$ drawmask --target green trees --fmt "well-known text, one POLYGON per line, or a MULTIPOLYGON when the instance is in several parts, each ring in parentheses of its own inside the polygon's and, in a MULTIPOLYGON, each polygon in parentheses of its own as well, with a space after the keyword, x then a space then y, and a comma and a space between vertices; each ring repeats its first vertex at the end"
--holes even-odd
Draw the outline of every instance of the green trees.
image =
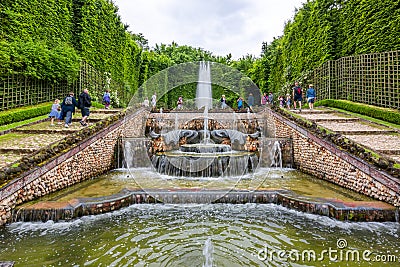
POLYGON ((287 22, 284 29, 284 34, 269 44, 263 44, 263 52, 262 57, 266 62, 264 69, 260 68, 256 77, 264 77, 260 87, 266 86, 270 90, 277 92, 287 87, 297 79, 327 61, 356 54, 380 52, 400 49, 400 30, 398 26, 400 21, 400 0, 384 0, 380 1, 372 0, 309 0, 297 11, 292 21, 287 22))

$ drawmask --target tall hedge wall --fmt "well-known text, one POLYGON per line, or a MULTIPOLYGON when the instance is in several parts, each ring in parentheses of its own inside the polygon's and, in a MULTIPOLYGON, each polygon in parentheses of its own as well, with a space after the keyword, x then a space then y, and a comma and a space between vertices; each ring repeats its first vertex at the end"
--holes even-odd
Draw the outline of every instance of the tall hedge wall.
POLYGON ((271 71, 268 77, 269 90, 277 91, 297 78, 304 75, 309 71, 319 66, 328 60, 332 60, 351 55, 399 50, 400 46, 400 0, 312 0, 308 0, 296 13, 294 18, 285 25, 284 34, 267 46, 271 51, 265 53, 268 49, 264 49, 264 57, 268 57, 271 64, 271 71))
POLYGON ((0 73, 1 77, 10 73, 17 73, 41 79, 56 80, 69 80, 77 78, 80 59, 85 60, 101 72, 109 72, 114 80, 122 84, 127 88, 134 90, 138 87, 141 48, 137 45, 132 36, 127 30, 127 26, 122 23, 116 6, 109 0, 1 0, 0 5, 0 73))

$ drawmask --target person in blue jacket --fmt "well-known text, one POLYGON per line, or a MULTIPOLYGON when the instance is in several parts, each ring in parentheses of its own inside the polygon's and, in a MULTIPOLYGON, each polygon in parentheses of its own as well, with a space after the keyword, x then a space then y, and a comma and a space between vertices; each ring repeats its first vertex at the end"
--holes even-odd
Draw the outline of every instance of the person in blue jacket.
POLYGON ((243 98, 241 97, 240 96, 237 100, 238 107, 238 111, 240 111, 243 107, 243 98))
POLYGON ((315 89, 314 89, 312 84, 310 84, 308 89, 307 90, 306 95, 307 101, 309 105, 309 108, 312 109, 314 108, 314 103, 316 99, 316 93, 315 89))
POLYGON ((75 107, 78 107, 78 104, 74 96, 74 94, 75 93, 71 92, 63 99, 62 105, 61 103, 61 108, 63 116, 63 119, 65 116, 65 127, 67 128, 71 125, 72 121, 72 114, 76 113, 75 112, 75 107))

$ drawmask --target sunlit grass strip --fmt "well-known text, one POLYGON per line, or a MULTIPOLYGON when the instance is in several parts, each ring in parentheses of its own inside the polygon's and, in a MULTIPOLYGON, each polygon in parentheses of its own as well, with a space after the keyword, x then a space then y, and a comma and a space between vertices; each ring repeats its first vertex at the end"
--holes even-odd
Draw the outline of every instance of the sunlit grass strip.
POLYGON ((21 121, 5 125, 1 126, 0 127, 0 132, 3 131, 11 130, 11 129, 27 124, 38 121, 42 120, 48 117, 48 115, 43 115, 38 117, 37 117, 21 121))

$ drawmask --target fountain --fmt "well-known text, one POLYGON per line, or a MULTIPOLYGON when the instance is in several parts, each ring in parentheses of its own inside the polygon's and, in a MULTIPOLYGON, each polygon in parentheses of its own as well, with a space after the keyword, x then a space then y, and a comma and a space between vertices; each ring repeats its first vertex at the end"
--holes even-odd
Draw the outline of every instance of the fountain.
MULTIPOLYGON (((209 111, 212 101, 212 96, 210 67, 210 63, 200 62, 196 93, 196 102, 197 108, 204 108, 202 118, 198 118, 192 123, 188 123, 187 129, 179 131, 177 128, 178 122, 178 114, 175 115, 175 130, 167 132, 166 134, 152 132, 148 135, 152 138, 149 151, 149 156, 154 167, 159 173, 169 175, 183 177, 218 177, 223 176, 227 177, 238 176, 252 172, 257 168, 259 155, 258 150, 258 145, 251 146, 245 141, 254 140, 256 144, 261 132, 255 132, 251 134, 247 134, 231 129, 214 129, 212 126, 217 124, 214 119, 210 118, 209 111), (180 143, 177 150, 171 143, 175 144, 180 143), (232 149, 232 145, 237 141, 236 149, 232 149), (152 149, 155 147, 163 149, 152 149)), ((248 110, 247 119, 249 125, 250 123, 250 110, 248 110)))
POLYGON ((196 97, 196 107, 199 109, 203 108, 208 109, 212 107, 212 100, 211 81, 210 68, 210 64, 211 63, 202 61, 201 63, 200 61, 198 80, 197 84, 196 97))
MULTIPOLYGON (((15 266, 255 266, 326 266, 335 265, 358 266, 362 265, 381 266, 381 262, 373 263, 374 255, 396 254, 399 259, 397 247, 400 227, 396 222, 375 223, 355 222, 351 223, 339 221, 326 216, 366 219, 369 215, 381 218, 378 213, 365 205, 366 213, 356 218, 360 202, 370 203, 368 198, 323 180, 317 179, 293 169, 284 167, 284 147, 290 140, 266 139, 257 128, 257 117, 252 113, 243 114, 229 113, 230 120, 225 120, 210 111, 211 102, 205 101, 197 107, 205 111, 190 114, 189 118, 181 117, 186 114, 169 114, 161 109, 143 120, 143 135, 126 138, 123 146, 126 168, 115 170, 100 176, 72 186, 47 198, 50 202, 28 203, 13 215, 21 220, 0 229, 0 267, 3 261, 15 261, 15 266), (22 222, 29 219, 29 211, 40 213, 47 222, 22 222), (360 260, 338 258, 342 255, 354 257, 360 255, 360 260), (348 209, 345 202, 356 203, 356 208, 348 209), (240 124, 247 120, 247 130, 240 124), (376 245, 371 245, 371 240, 376 240, 376 245), (98 216, 83 216, 104 213, 98 216), (327 249, 333 254, 327 256, 327 249), (65 217, 58 216, 64 212, 65 217)), ((198 78, 202 88, 212 83, 203 78, 198 78)), ((208 96, 200 95, 198 100, 206 100, 208 96)))

